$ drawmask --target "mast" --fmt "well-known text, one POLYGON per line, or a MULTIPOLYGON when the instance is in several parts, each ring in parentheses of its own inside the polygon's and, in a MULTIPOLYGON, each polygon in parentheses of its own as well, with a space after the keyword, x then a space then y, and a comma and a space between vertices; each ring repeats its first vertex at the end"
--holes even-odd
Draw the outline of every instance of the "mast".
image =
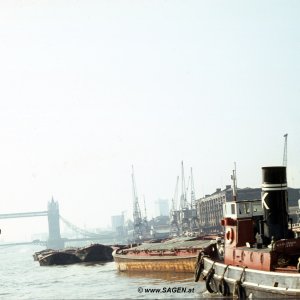
POLYGON ((288 135, 287 133, 283 136, 285 139, 284 146, 283 161, 283 166, 287 167, 287 139, 288 135))
POLYGON ((236 201, 237 201, 237 186, 236 171, 236 162, 234 162, 234 166, 233 175, 232 173, 231 178, 233 182, 233 200, 236 201))

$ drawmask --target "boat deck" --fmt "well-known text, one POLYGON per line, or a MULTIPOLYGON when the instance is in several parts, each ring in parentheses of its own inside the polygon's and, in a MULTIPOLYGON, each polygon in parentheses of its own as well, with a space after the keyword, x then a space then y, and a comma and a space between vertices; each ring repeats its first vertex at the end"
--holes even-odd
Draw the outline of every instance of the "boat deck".
POLYGON ((188 249, 201 249, 206 247, 211 244, 212 240, 198 239, 193 238, 189 237, 184 238, 180 237, 181 238, 175 238, 159 243, 144 243, 136 247, 130 248, 126 250, 130 251, 132 250, 139 251, 170 251, 188 249))

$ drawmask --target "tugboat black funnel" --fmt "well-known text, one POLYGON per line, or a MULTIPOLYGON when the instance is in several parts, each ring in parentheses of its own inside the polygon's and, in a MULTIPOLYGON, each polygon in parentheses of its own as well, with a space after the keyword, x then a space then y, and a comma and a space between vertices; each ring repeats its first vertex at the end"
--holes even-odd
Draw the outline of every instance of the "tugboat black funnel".
POLYGON ((264 214, 264 236, 268 242, 273 238, 276 240, 288 238, 290 234, 289 232, 288 225, 289 218, 288 213, 287 179, 286 174, 286 167, 282 166, 275 166, 271 167, 262 167, 262 203, 264 214))

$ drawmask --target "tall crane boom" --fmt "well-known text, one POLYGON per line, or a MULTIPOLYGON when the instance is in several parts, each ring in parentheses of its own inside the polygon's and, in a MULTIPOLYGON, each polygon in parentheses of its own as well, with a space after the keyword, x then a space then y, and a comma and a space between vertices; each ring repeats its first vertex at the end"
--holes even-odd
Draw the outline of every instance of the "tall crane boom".
POLYGON ((145 197, 143 194, 143 198, 144 210, 144 219, 147 220, 147 211, 146 206, 145 197))
POLYGON ((134 175, 134 170, 132 165, 132 184, 133 202, 133 218, 134 224, 135 226, 139 226, 139 224, 141 221, 141 212, 138 200, 136 189, 136 187, 134 175))
POLYGON ((187 204, 186 194, 185 179, 184 173, 183 160, 181 163, 181 172, 182 188, 182 192, 180 202, 181 209, 187 208, 188 205, 187 204))
POLYGON ((176 184, 175 189, 174 196, 172 200, 172 211, 173 211, 177 210, 177 206, 178 194, 178 190, 179 176, 177 176, 176 184))
POLYGON ((133 166, 132 167, 132 179, 133 199, 133 219, 134 233, 133 237, 135 242, 140 241, 141 241, 145 238, 150 238, 150 232, 147 220, 146 212, 145 197, 144 200, 145 217, 142 220, 142 216, 140 207, 137 194, 135 180, 133 166))
POLYGON ((170 235, 173 236, 178 236, 180 231, 179 224, 179 212, 177 209, 178 191, 179 176, 177 176, 175 189, 174 194, 174 196, 172 200, 172 208, 170 212, 170 235))
POLYGON ((284 136, 285 140, 284 145, 283 162, 283 166, 287 167, 287 140, 288 134, 285 134, 284 136))
POLYGON ((190 230, 191 232, 195 232, 199 231, 199 220, 197 210, 196 198, 195 193, 194 181, 192 167, 191 169, 191 176, 190 174, 191 182, 191 201, 190 226, 190 230))
POLYGON ((194 182, 192 168, 191 169, 191 178, 190 176, 191 180, 191 209, 195 209, 196 207, 196 200, 195 193, 194 182))

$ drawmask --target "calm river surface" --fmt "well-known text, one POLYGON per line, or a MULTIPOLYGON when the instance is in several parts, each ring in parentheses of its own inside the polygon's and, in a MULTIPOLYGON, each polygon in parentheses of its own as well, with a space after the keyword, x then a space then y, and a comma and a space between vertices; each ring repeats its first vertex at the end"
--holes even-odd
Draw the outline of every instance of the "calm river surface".
POLYGON ((84 264, 78 264, 66 266, 39 266, 39 263, 33 260, 32 254, 37 251, 44 249, 39 246, 15 246, 4 248, 0 247, 0 299, 113 299, 140 299, 189 298, 203 298, 204 283, 194 283, 193 274, 165 274, 161 273, 135 274, 118 272, 114 262, 90 265, 84 264), (152 289, 164 289, 167 293, 145 292, 147 288, 152 289))

